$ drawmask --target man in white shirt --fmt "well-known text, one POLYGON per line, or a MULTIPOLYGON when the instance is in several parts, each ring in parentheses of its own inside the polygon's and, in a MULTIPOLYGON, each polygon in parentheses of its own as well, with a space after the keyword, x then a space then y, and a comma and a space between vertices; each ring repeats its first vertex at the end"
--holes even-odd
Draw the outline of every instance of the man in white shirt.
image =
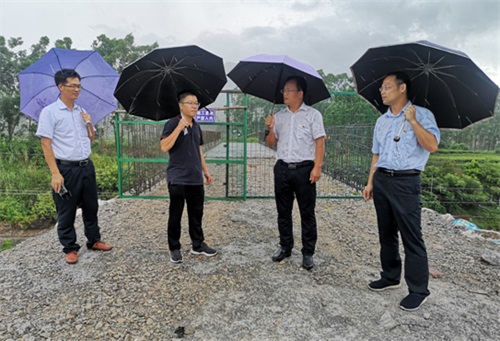
POLYGON ((42 148, 46 162, 52 174, 51 186, 53 190, 53 197, 56 205, 58 217, 57 230, 67 264, 74 264, 78 262, 78 252, 80 248, 77 239, 74 224, 77 207, 81 207, 85 234, 87 238, 87 247, 94 250, 107 251, 112 250, 111 246, 101 241, 100 230, 97 217, 98 207, 97 186, 94 165, 89 158, 91 153, 91 143, 94 139, 94 128, 89 114, 75 102, 79 95, 82 88, 79 74, 74 70, 64 69, 57 72, 54 77, 55 82, 60 91, 60 96, 56 101, 42 109, 36 134, 41 140, 42 148))
POLYGON ((313 257, 317 238, 317 227, 315 215, 316 191, 316 182, 321 178, 321 171, 324 155, 324 146, 325 132, 321 113, 315 109, 304 104, 304 97, 307 91, 307 84, 304 78, 299 76, 293 76, 288 78, 282 91, 284 103, 288 106, 275 114, 267 117, 265 123, 269 130, 266 137, 266 143, 270 146, 277 145, 277 162, 274 168, 275 194, 278 216, 278 226, 280 237, 280 247, 271 258, 277 263, 290 256, 294 246, 292 217, 293 201, 296 196, 301 216, 303 268, 309 270, 314 267, 313 257))

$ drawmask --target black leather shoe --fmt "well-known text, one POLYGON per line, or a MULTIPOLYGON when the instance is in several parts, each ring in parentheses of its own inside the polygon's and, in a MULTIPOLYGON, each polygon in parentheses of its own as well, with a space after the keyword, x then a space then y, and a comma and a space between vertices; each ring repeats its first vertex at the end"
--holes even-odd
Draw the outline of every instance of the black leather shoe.
POLYGON ((313 256, 311 255, 304 255, 303 258, 303 265, 301 266, 307 270, 311 270, 314 266, 313 256))
POLYGON ((282 248, 280 248, 274 253, 272 257, 272 261, 277 262, 279 262, 286 258, 291 256, 291 250, 286 250, 282 248))

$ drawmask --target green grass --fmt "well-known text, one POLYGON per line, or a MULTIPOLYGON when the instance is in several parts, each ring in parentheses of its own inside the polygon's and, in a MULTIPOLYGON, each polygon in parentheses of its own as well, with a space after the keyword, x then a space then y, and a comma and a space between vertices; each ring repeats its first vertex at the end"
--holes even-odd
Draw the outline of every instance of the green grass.
POLYGON ((495 162, 500 162, 500 154, 496 153, 493 151, 490 152, 486 151, 474 151, 452 150, 445 150, 440 150, 436 153, 431 155, 429 159, 429 163, 449 160, 454 161, 464 162, 474 160, 478 161, 495 162))
POLYGON ((11 249, 14 247, 14 241, 12 240, 4 240, 0 245, 0 252, 11 249))

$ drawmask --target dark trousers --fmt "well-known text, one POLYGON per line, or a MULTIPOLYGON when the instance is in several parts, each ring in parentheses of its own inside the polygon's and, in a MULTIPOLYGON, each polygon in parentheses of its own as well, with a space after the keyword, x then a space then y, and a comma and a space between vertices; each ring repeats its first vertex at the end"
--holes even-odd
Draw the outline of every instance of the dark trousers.
POLYGON ((317 239, 317 227, 315 215, 316 191, 316 184, 311 184, 309 179, 311 171, 314 166, 313 162, 309 165, 295 169, 290 169, 282 162, 279 159, 274 168, 275 197, 278 215, 278 226, 280 237, 280 244, 283 249, 287 250, 291 250, 294 246, 292 215, 294 197, 296 197, 300 212, 301 220, 302 255, 313 255, 315 251, 315 247, 317 239))
POLYGON ((63 247, 63 252, 67 253, 80 250, 80 245, 76 243, 77 239, 74 225, 77 207, 81 207, 84 227, 84 232, 87 239, 87 247, 91 247, 96 242, 100 240, 100 229, 98 225, 98 204, 97 187, 95 171, 93 163, 90 160, 87 165, 83 167, 70 165, 57 165, 61 174, 64 179, 64 185, 67 190, 71 192, 71 196, 67 196, 68 200, 63 199, 58 194, 53 191, 53 196, 56 206, 58 217, 57 231, 59 239, 63 247))
POLYGON ((193 249, 199 248, 204 240, 204 236, 202 228, 202 223, 204 200, 204 185, 179 185, 169 183, 168 187, 170 198, 168 228, 168 242, 170 250, 177 250, 181 248, 180 240, 181 232, 181 220, 184 207, 185 202, 187 207, 189 226, 189 232, 193 249))
POLYGON ((380 246, 380 256, 382 268, 381 276, 391 282, 399 282, 401 275, 401 260, 399 252, 398 230, 401 235, 405 254, 405 278, 410 293, 419 294, 425 296, 429 295, 428 284, 428 259, 421 228, 420 176, 405 176, 393 177, 380 172, 376 171, 373 180, 373 197, 377 215, 380 246))

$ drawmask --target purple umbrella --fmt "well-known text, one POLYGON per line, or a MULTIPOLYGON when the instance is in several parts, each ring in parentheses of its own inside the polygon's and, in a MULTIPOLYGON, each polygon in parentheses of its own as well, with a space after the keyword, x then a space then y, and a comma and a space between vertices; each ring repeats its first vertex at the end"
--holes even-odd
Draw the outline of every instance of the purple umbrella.
POLYGON ((56 101, 60 93, 55 83, 54 78, 55 73, 62 69, 74 69, 81 77, 82 89, 76 103, 82 107, 91 115, 93 123, 96 124, 106 116, 117 108, 117 101, 113 94, 120 75, 95 51, 83 51, 53 48, 38 60, 19 74, 20 90, 20 111, 38 121, 41 110, 47 105, 56 101))
POLYGON ((267 100, 276 104, 283 104, 283 97, 280 91, 283 89, 285 82, 288 77, 296 75, 304 77, 307 84, 307 92, 304 101, 306 104, 311 105, 325 99, 329 98, 330 94, 321 76, 309 65, 284 55, 270 55, 260 54, 242 60, 229 72, 228 77, 233 80, 238 87, 245 93, 267 100))

